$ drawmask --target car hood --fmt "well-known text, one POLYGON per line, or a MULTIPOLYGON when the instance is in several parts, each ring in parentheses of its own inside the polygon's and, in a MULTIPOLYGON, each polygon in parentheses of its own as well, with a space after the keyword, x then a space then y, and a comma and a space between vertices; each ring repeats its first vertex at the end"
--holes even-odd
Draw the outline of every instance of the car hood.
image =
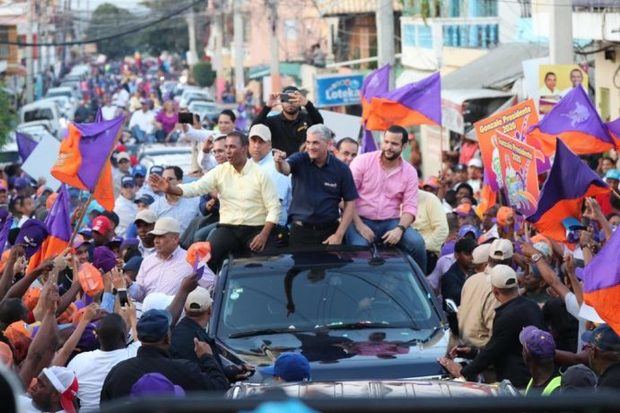
POLYGON ((261 382, 269 378, 261 375, 261 367, 272 365, 274 361, 282 352, 291 351, 300 352, 310 361, 312 380, 369 380, 398 379, 428 377, 442 377, 443 371, 436 358, 446 355, 448 340, 448 336, 443 329, 415 331, 404 328, 384 330, 380 329, 346 330, 332 331, 328 334, 312 332, 271 334, 235 339, 216 340, 224 357, 231 359, 237 358, 241 362, 257 366, 257 371, 250 381, 261 382))

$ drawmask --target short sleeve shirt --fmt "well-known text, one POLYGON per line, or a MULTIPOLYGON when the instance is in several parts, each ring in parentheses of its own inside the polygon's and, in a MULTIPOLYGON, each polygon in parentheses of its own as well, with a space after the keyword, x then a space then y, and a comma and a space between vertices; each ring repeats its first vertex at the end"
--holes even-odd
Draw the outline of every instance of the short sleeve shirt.
POLYGON ((334 222, 340 218, 339 204, 341 200, 348 201, 354 201, 359 197, 350 169, 330 153, 326 162, 322 167, 317 166, 304 151, 292 155, 287 160, 290 166, 292 177, 292 199, 289 211, 290 218, 294 221, 301 221, 308 224, 324 224, 334 222))

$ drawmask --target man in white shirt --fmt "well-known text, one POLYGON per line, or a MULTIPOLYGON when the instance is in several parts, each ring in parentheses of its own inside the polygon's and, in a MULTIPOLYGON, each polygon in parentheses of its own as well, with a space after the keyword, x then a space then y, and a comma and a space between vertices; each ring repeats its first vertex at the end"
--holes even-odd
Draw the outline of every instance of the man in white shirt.
POLYGON ((112 105, 111 102, 110 96, 106 94, 103 98, 103 105, 101 108, 101 112, 103 120, 111 120, 117 117, 118 109, 118 107, 112 105))
POLYGON ((127 229, 135 219, 138 209, 136 203, 134 202, 136 190, 134 178, 130 176, 126 176, 121 179, 120 197, 116 198, 114 212, 119 216, 119 224, 115 230, 116 235, 124 237, 127 229))
POLYGON ((141 99, 141 110, 134 112, 129 123, 129 128, 133 137, 137 140, 138 143, 151 143, 155 142, 155 113, 150 110, 150 102, 145 99, 141 99))
POLYGON ((272 181, 276 189, 281 206, 279 225, 285 226, 288 218, 288 208, 290 204, 292 195, 291 181, 291 177, 283 175, 276 170, 272 154, 271 133, 270 129, 266 125, 260 124, 254 124, 249 131, 249 153, 253 162, 257 164, 267 175, 272 181))
POLYGON ((478 158, 472 158, 468 163, 468 179, 467 183, 471 186, 475 194, 481 191, 482 179, 483 166, 482 161, 478 158))
POLYGON ((127 89, 126 90, 126 85, 122 85, 114 95, 113 94, 112 100, 112 104, 117 107, 122 109, 126 109, 130 98, 130 95, 127 89))
MULTIPOLYGON (((166 194, 159 198, 151 205, 150 209, 156 214, 158 219, 162 217, 173 217, 179 222, 182 234, 198 213, 200 197, 187 198, 170 194, 166 194)), ((174 185, 182 184, 183 176, 183 171, 177 166, 169 166, 163 170, 162 178, 174 185)))
POLYGON ((101 349, 77 354, 66 367, 75 372, 79 385, 77 393, 81 404, 81 412, 98 411, 101 390, 105 379, 111 369, 120 362, 136 356, 137 350, 140 346, 140 341, 135 341, 127 347, 128 327, 120 315, 113 313, 102 318, 96 331, 97 338, 101 349))

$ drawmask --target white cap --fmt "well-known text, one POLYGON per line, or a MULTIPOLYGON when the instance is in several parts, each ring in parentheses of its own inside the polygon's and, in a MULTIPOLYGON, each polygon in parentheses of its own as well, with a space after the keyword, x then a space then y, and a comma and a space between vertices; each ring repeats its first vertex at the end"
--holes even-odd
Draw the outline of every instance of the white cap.
POLYGON ((516 272, 510 267, 502 264, 498 264, 493 267, 489 272, 489 280, 492 286, 499 289, 510 289, 518 287, 517 276, 516 272))
POLYGON ((117 154, 116 157, 117 162, 119 162, 123 159, 129 161, 130 161, 130 157, 128 153, 126 152, 121 152, 117 154))
POLYGON ((136 215, 134 222, 141 221, 143 221, 149 224, 154 224, 157 220, 157 215, 152 211, 148 209, 144 209, 144 210, 139 211, 136 215))
POLYGON ((498 238, 493 241, 490 246, 489 257, 490 258, 498 260, 503 260, 508 259, 512 257, 514 252, 512 242, 506 239, 498 238))
POLYGON ((174 296, 170 295, 160 292, 154 292, 147 295, 146 296, 143 301, 141 310, 143 314, 144 313, 150 310, 155 309, 162 310, 166 310, 168 306, 173 302, 174 296))
POLYGON ((251 127, 249 131, 248 136, 250 138, 254 136, 261 138, 264 142, 271 142, 271 132, 269 128, 265 125, 263 124, 256 124, 251 127))
POLYGON ((210 308, 213 301, 208 290, 199 286, 193 290, 188 296, 185 303, 185 309, 186 313, 200 313, 204 312, 210 308))
POLYGON ((483 166, 482 161, 478 158, 473 158, 468 162, 467 166, 470 167, 483 168, 483 166))
POLYGON ((480 245, 474 249, 472 253, 473 259, 473 264, 477 265, 480 264, 487 263, 489 258, 490 244, 486 243, 488 244, 484 244, 480 245))
POLYGON ((180 234, 181 232, 179 221, 174 218, 170 217, 160 217, 156 222, 153 230, 149 232, 149 234, 156 235, 164 235, 170 233, 175 233, 180 234))

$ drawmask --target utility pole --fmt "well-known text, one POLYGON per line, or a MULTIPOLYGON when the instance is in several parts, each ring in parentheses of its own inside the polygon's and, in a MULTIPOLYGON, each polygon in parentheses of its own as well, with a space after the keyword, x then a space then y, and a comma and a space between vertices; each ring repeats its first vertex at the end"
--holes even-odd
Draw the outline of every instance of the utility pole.
POLYGON ((192 8, 186 17, 187 21, 188 28, 189 50, 187 58, 189 66, 192 66, 198 62, 198 57, 196 47, 196 23, 195 14, 193 8, 192 8))
POLYGON ((240 103, 243 99, 245 83, 244 78, 244 33, 242 7, 242 0, 234 0, 234 14, 233 18, 234 32, 234 40, 233 38, 234 46, 235 65, 234 69, 236 98, 240 103))
POLYGON ((277 0, 267 0, 270 13, 269 21, 270 25, 270 47, 271 51, 270 62, 271 89, 272 93, 279 93, 281 89, 280 82, 279 58, 278 29, 277 0))
POLYGON ((223 10, 222 3, 216 0, 214 1, 215 11, 213 18, 213 44, 214 48, 213 65, 216 72, 216 93, 217 101, 221 101, 221 88, 219 87, 219 83, 224 76, 222 52, 223 42, 223 10))
MULTIPOLYGON (((26 64, 27 68, 26 87, 26 92, 25 99, 27 103, 33 102, 33 92, 34 64, 33 60, 34 46, 26 46, 26 64)), ((34 5, 33 0, 28 0, 27 6, 28 10, 28 31, 26 35, 26 42, 30 44, 33 42, 34 24, 33 13, 34 15, 34 5)))
MULTIPOLYGON (((377 0, 376 22, 377 32, 378 68, 388 63, 389 64, 393 65, 395 60, 394 35, 394 23, 393 0, 377 0)), ((390 78, 389 85, 390 89, 393 89, 395 80, 393 75, 393 71, 390 71, 390 78)))
POLYGON ((573 51, 572 22, 572 0, 550 0, 546 5, 549 16, 549 42, 550 64, 572 64, 574 60, 573 51))

